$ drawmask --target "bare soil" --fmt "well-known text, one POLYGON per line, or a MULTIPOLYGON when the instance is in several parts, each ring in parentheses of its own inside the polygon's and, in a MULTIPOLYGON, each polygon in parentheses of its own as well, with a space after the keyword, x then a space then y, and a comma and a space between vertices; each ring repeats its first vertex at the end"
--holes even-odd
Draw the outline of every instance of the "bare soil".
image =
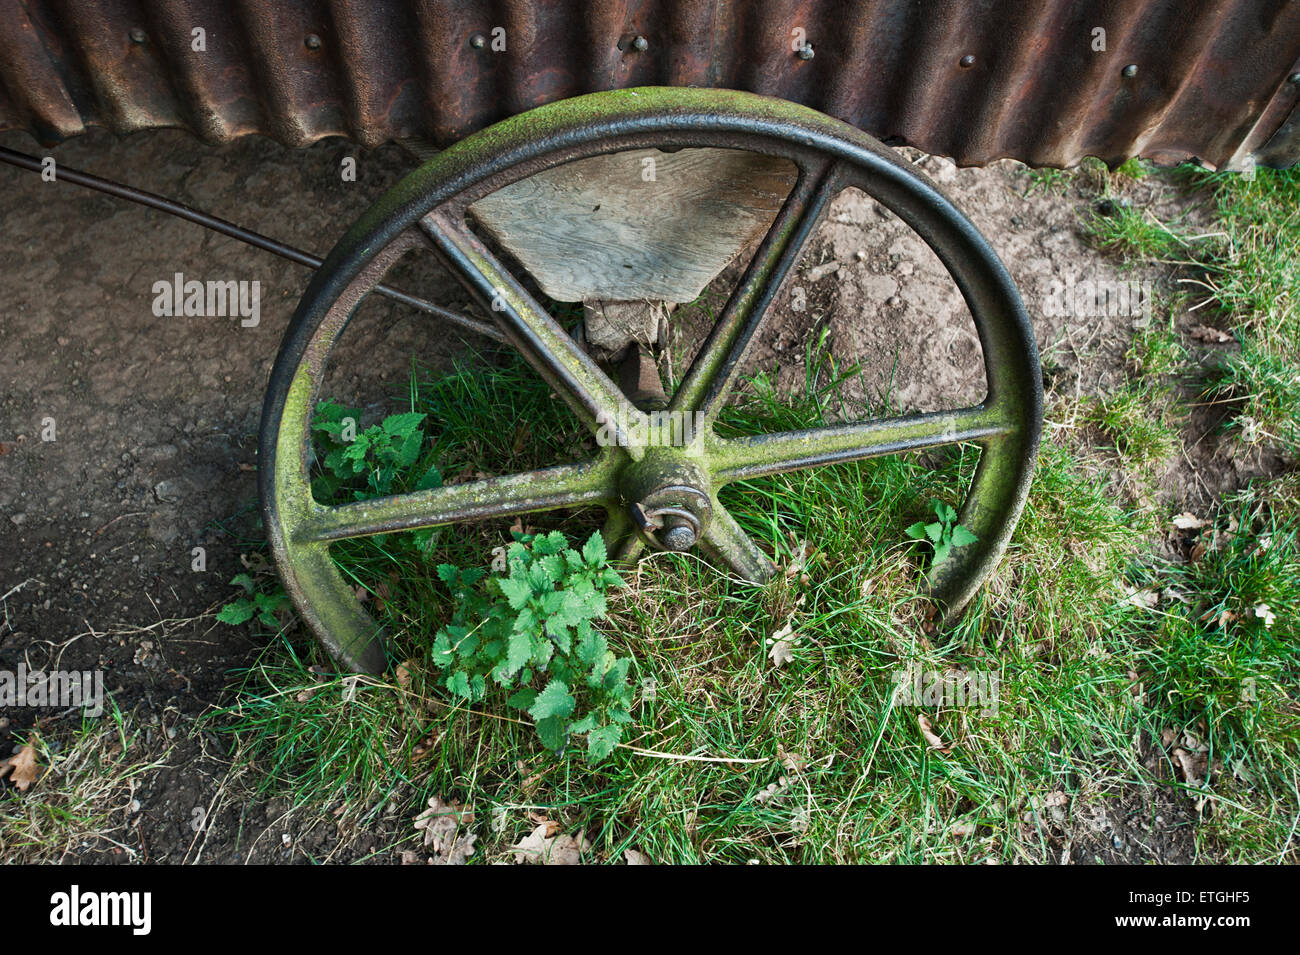
MULTIPOLYGON (((232 672, 253 663, 260 648, 244 629, 218 625, 210 615, 231 596, 230 577, 242 570, 259 537, 254 467, 260 403, 277 344, 308 278, 307 270, 155 212, 5 166, 0 169, 0 452, 0 668, 104 669, 115 703, 147 730, 147 745, 167 762, 137 791, 126 847, 89 843, 71 855, 101 861, 273 861, 365 858, 410 821, 390 819, 361 833, 248 795, 257 767, 233 770, 229 742, 194 726, 201 714, 229 700, 232 672), (187 278, 258 280, 263 291, 259 325, 242 328, 239 318, 156 317, 153 284, 180 272, 187 278), (205 549, 206 570, 194 571, 195 547, 205 549), (47 418, 55 419, 55 441, 41 439, 47 418), (192 824, 198 807, 208 821, 200 833, 192 824)), ((872 200, 850 193, 838 200, 753 353, 752 366, 770 368, 791 388, 801 380, 804 348, 824 326, 842 358, 862 362, 864 396, 904 410, 958 407, 982 395, 981 352, 959 293, 926 246, 872 200)), ((340 142, 294 151, 257 138, 214 149, 172 130, 119 138, 98 132, 46 151, 21 134, 0 134, 0 143, 158 192, 323 255, 365 208, 412 166, 397 146, 364 153, 340 142), (341 181, 339 159, 357 155, 357 182, 341 181)), ((1043 301, 1052 277, 1165 279, 1155 272, 1124 273, 1086 244, 1077 219, 1083 197, 1032 191, 1025 171, 1009 163, 967 171, 928 157, 920 162, 987 236, 1021 288, 1034 323, 1050 385, 1059 395, 1097 393, 1123 382, 1132 317, 1044 317, 1043 301)), ((1077 861, 1184 861, 1190 857, 1193 813, 1184 799, 1152 807, 1153 794, 1139 791, 1128 802, 1056 828, 1061 850, 1077 861)), ((435 361, 453 346, 424 316, 385 301, 364 305, 369 334, 349 340, 335 369, 361 393, 362 371, 381 366, 400 376, 411 355, 435 361)), ((1219 450, 1210 427, 1195 456, 1177 464, 1167 484, 1171 497, 1203 500, 1268 464, 1234 462, 1219 450)), ((464 306, 463 292, 429 260, 402 264, 396 284, 445 305, 464 306)), ((0 752, 40 715, 48 736, 76 728, 76 716, 19 709, 0 722, 0 752)), ((1135 201, 1178 202, 1162 192, 1135 201)))

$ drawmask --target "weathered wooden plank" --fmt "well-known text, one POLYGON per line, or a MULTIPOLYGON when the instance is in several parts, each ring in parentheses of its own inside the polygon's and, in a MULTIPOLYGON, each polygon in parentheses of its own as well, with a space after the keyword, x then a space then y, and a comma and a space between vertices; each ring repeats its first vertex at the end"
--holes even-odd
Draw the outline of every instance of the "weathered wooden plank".
POLYGON ((693 300, 740 251, 767 229, 795 180, 796 170, 790 161, 733 149, 695 148, 669 153, 654 149, 628 151, 571 162, 514 184, 476 202, 471 209, 478 223, 517 258, 551 299, 565 302, 648 299, 682 303, 693 300))

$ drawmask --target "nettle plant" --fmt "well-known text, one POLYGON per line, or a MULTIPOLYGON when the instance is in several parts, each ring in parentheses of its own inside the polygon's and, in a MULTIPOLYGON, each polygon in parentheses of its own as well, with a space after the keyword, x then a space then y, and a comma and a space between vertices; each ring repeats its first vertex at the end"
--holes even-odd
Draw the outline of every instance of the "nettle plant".
POLYGON ((555 752, 563 751, 572 737, 585 736, 587 757, 594 763, 606 758, 621 740, 624 725, 631 722, 632 690, 628 678, 630 658, 616 657, 592 622, 605 616, 607 589, 624 585, 619 575, 608 565, 605 542, 595 531, 579 551, 570 548, 563 532, 540 535, 517 534, 507 553, 508 575, 488 576, 480 569, 441 564, 437 574, 450 589, 455 603, 452 619, 437 632, 430 654, 433 665, 443 672, 445 688, 470 704, 483 700, 492 684, 512 693, 506 704, 531 716, 543 745, 555 752))
POLYGON ((264 626, 273 630, 280 626, 279 613, 288 607, 288 597, 277 582, 271 591, 260 590, 252 576, 246 573, 236 575, 229 583, 234 586, 244 589, 244 594, 222 606, 216 618, 220 622, 235 625, 243 624, 255 618, 264 626))
POLYGON ((957 523, 957 512, 950 505, 938 500, 931 500, 931 507, 938 519, 929 523, 920 521, 907 528, 905 532, 909 538, 929 543, 933 549, 933 562, 937 564, 943 561, 954 547, 964 546, 977 542, 977 536, 966 527, 957 523))
MULTIPOLYGON (((401 489, 399 480, 417 464, 426 441, 422 425, 427 416, 423 413, 411 412, 389 415, 381 423, 356 433, 356 423, 360 418, 362 410, 346 407, 327 399, 318 404, 311 427, 325 453, 320 459, 321 473, 313 480, 313 490, 319 498, 330 499, 347 489, 357 501, 387 495, 401 489)), ((434 464, 424 472, 412 489, 426 489, 441 485, 441 473, 434 464)))
MULTIPOLYGON (((482 702, 495 688, 507 694, 506 704, 531 716, 543 745, 557 754, 575 737, 583 737, 588 760, 597 762, 607 757, 622 740, 623 726, 631 722, 633 692, 628 677, 631 659, 615 655, 593 622, 606 616, 606 592, 624 583, 608 562, 604 539, 595 531, 579 551, 572 548, 561 531, 540 535, 517 533, 506 553, 506 574, 488 574, 484 569, 438 564, 437 575, 452 593, 452 619, 437 631, 428 656, 448 692, 469 703, 482 702)), ((414 412, 391 415, 378 424, 357 432, 361 411, 326 400, 318 404, 312 425, 317 463, 312 485, 314 496, 320 501, 363 500, 393 493, 439 486, 443 481, 436 462, 426 456, 425 414, 414 412)), ((243 623, 255 617, 268 626, 287 599, 282 592, 272 595, 257 594, 245 574, 231 582, 244 587, 248 595, 224 607, 219 618, 229 623, 243 623)), ((428 557, 438 528, 411 532, 418 550, 428 557)))
MULTIPOLYGON (((347 493, 359 501, 387 495, 400 491, 423 490, 442 486, 442 473, 436 462, 429 463, 421 470, 418 465, 427 440, 422 426, 427 415, 415 411, 389 415, 380 423, 358 433, 355 429, 362 412, 325 399, 317 405, 312 425, 319 467, 312 481, 313 494, 319 501, 334 502, 347 493), (421 476, 412 483, 411 478, 415 473, 421 476)), ((437 527, 412 531, 409 538, 416 550, 427 555, 438 535, 437 527)))

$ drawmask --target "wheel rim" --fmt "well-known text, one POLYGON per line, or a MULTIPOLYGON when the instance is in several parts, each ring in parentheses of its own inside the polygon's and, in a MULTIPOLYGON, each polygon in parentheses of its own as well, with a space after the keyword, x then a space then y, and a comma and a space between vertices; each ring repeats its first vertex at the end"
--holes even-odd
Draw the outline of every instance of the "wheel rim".
POLYGON ((383 630, 364 610, 328 555, 329 544, 339 539, 583 505, 602 505, 610 512, 607 535, 629 541, 621 553, 631 557, 647 539, 676 550, 697 544, 753 582, 770 575, 772 563, 717 500, 717 489, 734 481, 792 470, 962 442, 979 443, 982 455, 958 518, 978 538, 930 568, 926 587, 947 618, 960 610, 992 571, 1008 543, 1028 491, 1041 425, 1041 378, 1033 333, 1014 284, 985 239, 934 185, 861 131, 795 104, 731 91, 654 88, 594 94, 545 106, 470 136, 414 171, 356 222, 322 264, 295 312, 272 371, 261 422, 259 480, 268 539, 286 588, 302 616, 339 661, 356 670, 378 672, 386 666, 383 630), (791 159, 799 170, 796 182, 667 409, 704 424, 683 447, 642 447, 627 432, 652 425, 468 228, 465 212, 476 199, 549 167, 590 156, 652 146, 738 148, 791 159), (338 506, 320 505, 310 495, 309 428, 330 350, 363 297, 400 256, 417 247, 432 248, 492 313, 506 338, 593 431, 610 440, 587 462, 338 506), (988 395, 979 406, 729 440, 717 437, 711 427, 734 385, 747 348, 832 197, 854 185, 890 209, 922 238, 948 269, 973 315, 983 352, 988 395))

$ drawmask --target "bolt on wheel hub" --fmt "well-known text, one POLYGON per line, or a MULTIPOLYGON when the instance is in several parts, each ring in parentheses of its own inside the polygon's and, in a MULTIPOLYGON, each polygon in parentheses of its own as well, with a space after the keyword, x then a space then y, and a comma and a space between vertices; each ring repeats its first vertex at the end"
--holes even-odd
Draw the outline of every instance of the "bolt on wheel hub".
POLYGON ((679 451, 674 453, 665 449, 655 454, 647 454, 641 461, 628 465, 622 480, 624 497, 630 501, 629 514, 646 542, 659 549, 680 552, 692 549, 703 536, 712 515, 711 484, 705 471, 679 451))

